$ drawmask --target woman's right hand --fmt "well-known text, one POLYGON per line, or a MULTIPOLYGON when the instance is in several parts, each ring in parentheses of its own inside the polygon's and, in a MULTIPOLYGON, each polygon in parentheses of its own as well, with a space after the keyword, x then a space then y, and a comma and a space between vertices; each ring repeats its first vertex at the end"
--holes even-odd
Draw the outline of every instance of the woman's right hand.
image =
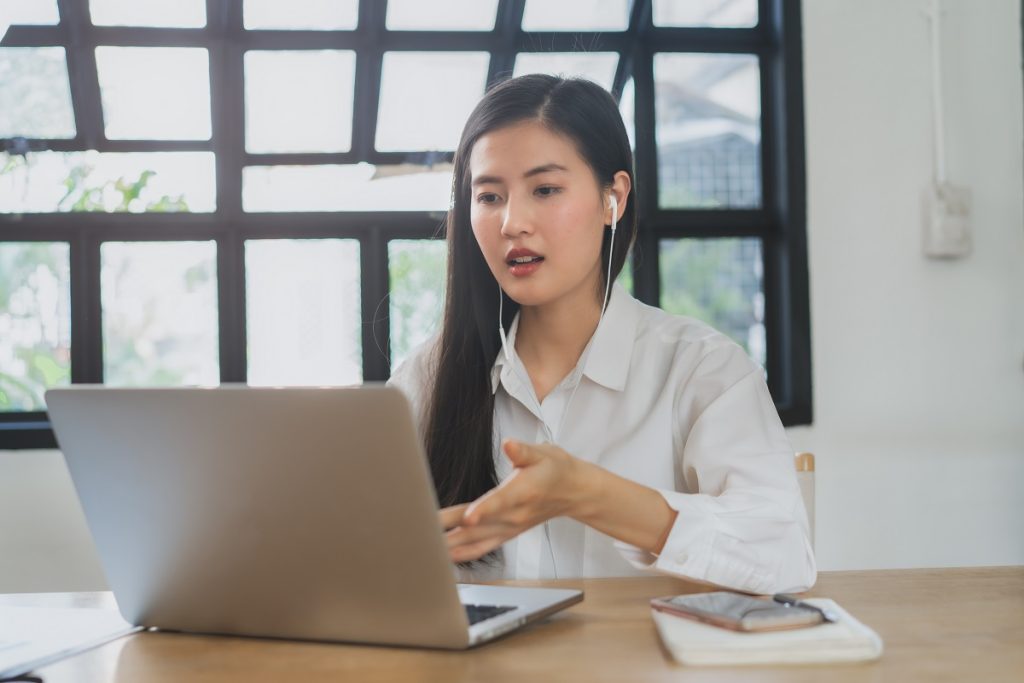
POLYGON ((444 508, 439 511, 439 518, 442 528, 442 530, 446 532, 461 525, 463 517, 470 504, 466 503, 444 508))

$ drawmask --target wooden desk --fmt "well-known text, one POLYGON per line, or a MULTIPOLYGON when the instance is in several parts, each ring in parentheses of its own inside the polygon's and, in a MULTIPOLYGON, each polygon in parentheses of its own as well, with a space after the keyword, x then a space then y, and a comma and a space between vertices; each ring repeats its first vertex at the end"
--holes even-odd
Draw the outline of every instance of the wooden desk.
MULTIPOLYGON (((823 572, 811 596, 831 597, 881 634, 887 650, 879 662, 852 665, 779 667, 686 668, 676 665, 660 644, 648 610, 649 597, 704 590, 685 582, 663 577, 548 582, 584 588, 586 600, 553 618, 467 653, 390 648, 151 633, 136 634, 37 671, 47 683, 110 681, 126 683, 333 681, 485 681, 493 683, 504 681, 710 681, 807 682, 890 681, 967 682, 1024 681, 1024 567, 844 572, 823 572)), ((85 594, 33 594, 0 596, 1 603, 60 606, 114 604, 109 593, 85 594)))

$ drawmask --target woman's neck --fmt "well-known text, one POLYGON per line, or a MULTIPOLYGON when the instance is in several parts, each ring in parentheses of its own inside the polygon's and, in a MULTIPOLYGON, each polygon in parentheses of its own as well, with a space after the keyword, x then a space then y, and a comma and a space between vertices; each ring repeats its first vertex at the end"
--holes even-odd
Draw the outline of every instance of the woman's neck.
POLYGON ((521 308, 515 343, 515 349, 527 370, 540 401, 577 365, 583 352, 596 330, 600 318, 601 306, 591 287, 582 287, 578 292, 540 306, 525 306, 521 308))

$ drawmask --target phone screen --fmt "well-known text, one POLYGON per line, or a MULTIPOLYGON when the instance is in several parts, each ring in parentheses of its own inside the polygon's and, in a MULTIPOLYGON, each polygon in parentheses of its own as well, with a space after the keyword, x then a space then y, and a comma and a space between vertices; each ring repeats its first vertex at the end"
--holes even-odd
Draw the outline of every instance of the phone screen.
POLYGON ((822 615, 817 611, 801 607, 789 607, 773 601, 730 592, 714 592, 659 599, 651 602, 656 608, 730 628, 747 631, 782 629, 813 625, 822 622, 822 615))

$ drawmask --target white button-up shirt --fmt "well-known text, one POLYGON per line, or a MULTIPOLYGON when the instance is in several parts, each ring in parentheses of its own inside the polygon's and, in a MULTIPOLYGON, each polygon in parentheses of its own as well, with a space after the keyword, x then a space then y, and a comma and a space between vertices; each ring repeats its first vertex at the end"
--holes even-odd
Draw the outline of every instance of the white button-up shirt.
MULTIPOLYGON (((695 319, 673 315, 641 303, 616 284, 604 317, 574 370, 540 402, 514 348, 519 316, 515 318, 508 335, 509 360, 500 351, 493 367, 495 464, 499 481, 511 475, 511 464, 497 446, 505 437, 530 442, 552 441, 573 455, 658 491, 677 515, 664 547, 657 556, 615 540, 572 519, 561 517, 535 527, 504 544, 499 562, 460 571, 463 580, 625 576, 657 571, 753 593, 806 590, 815 583, 816 569, 808 532, 808 521, 795 474, 794 455, 765 382, 763 369, 729 338, 695 319)), ((436 336, 400 365, 389 382, 406 393, 421 428, 436 366, 436 336)))

